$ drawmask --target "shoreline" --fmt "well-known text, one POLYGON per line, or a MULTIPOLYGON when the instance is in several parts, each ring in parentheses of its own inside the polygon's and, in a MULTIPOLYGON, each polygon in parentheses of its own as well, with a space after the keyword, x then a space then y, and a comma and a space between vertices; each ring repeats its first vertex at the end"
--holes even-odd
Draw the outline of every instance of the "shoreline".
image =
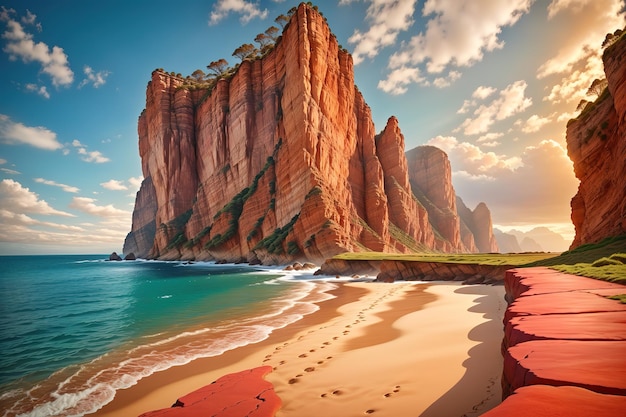
POLYGON ((332 415, 411 415, 434 416, 453 413, 469 416, 479 415, 500 403, 502 319, 505 307, 502 286, 462 286, 458 283, 398 284, 366 283, 345 283, 328 292, 335 298, 318 303, 319 310, 284 328, 274 331, 266 340, 230 351, 216 357, 200 359, 146 377, 130 388, 118 391, 113 401, 89 416, 99 417, 138 416, 145 412, 169 407, 180 397, 212 382, 224 375, 264 365, 271 365, 275 370, 265 377, 273 385, 283 404, 277 417, 332 415))

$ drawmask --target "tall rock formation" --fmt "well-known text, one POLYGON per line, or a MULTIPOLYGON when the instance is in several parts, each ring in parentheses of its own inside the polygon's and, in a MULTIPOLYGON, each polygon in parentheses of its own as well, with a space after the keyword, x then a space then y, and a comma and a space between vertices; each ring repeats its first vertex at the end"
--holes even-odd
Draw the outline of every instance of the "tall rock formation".
POLYGON ((493 228, 490 211, 484 202, 479 203, 473 211, 466 206, 460 197, 457 197, 457 204, 459 216, 463 226, 462 233, 471 233, 474 238, 476 246, 479 252, 486 253, 493 253, 499 251, 496 239, 493 232, 493 228), (467 228, 469 232, 463 232, 464 228, 467 228))
POLYGON ((427 210, 430 220, 441 239, 449 245, 447 250, 451 252, 459 251, 464 252, 498 252, 498 246, 494 235, 490 211, 484 203, 480 203, 474 211, 469 210, 456 194, 451 181, 451 167, 448 157, 444 151, 432 146, 419 146, 406 153, 409 169, 410 181, 414 194, 423 207, 427 210))
POLYGON ((147 88, 146 108, 139 117, 138 132, 144 182, 137 196, 132 229, 126 239, 124 251, 150 258, 242 261, 270 263, 284 263, 295 259, 322 260, 340 252, 365 250, 403 252, 420 250, 465 251, 468 247, 441 235, 431 223, 428 212, 413 195, 404 150, 404 140, 395 118, 391 118, 382 133, 377 137, 369 108, 354 83, 352 57, 341 49, 322 16, 311 7, 301 3, 273 47, 265 51, 262 58, 247 59, 211 86, 192 85, 184 78, 156 70, 147 88))
POLYGON ((583 244, 597 242, 607 237, 626 234, 626 36, 622 35, 616 42, 605 50, 603 56, 604 69, 608 83, 608 88, 595 102, 588 105, 577 118, 568 123, 566 136, 568 153, 574 164, 575 175, 580 181, 578 192, 571 201, 572 219, 576 233, 571 249, 583 244))

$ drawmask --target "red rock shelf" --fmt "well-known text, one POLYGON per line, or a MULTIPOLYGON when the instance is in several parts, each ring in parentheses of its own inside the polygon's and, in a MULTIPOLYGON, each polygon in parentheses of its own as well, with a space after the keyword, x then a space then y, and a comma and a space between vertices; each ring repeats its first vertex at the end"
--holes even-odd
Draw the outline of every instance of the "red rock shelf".
POLYGON ((502 380, 504 402, 484 415, 489 417, 522 415, 545 416, 563 415, 572 416, 622 416, 626 405, 626 305, 605 297, 626 293, 626 286, 562 273, 546 268, 525 268, 508 270, 505 277, 506 295, 509 305, 504 317, 505 335, 503 342, 504 369, 502 380))
POLYGON ((599 394, 582 388, 567 386, 557 387, 541 385, 533 385, 518 389, 501 404, 497 407, 482 415, 482 417, 553 417, 557 416, 578 417, 605 416, 622 416, 626 407, 626 397, 622 396, 599 394))
POLYGON ((190 393, 178 399, 174 405, 170 408, 143 413, 140 417, 196 417, 201 416, 224 417, 273 417, 281 406, 281 401, 274 391, 272 384, 262 378, 273 370, 270 366, 264 366, 240 372, 223 376, 211 384, 190 393))

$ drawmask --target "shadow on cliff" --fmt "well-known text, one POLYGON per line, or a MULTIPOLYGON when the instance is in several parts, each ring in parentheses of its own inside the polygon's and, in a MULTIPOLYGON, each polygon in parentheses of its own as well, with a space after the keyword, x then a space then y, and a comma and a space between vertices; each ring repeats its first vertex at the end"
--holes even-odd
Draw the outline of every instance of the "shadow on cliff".
POLYGON ((487 321, 471 329, 467 338, 480 343, 468 350, 468 358, 462 363, 466 370, 461 379, 443 395, 425 410, 419 417, 436 417, 444 415, 451 415, 451 407, 458 409, 460 403, 467 403, 466 413, 458 417, 475 417, 498 405, 501 401, 501 388, 500 384, 503 361, 500 348, 503 335, 503 326, 502 321, 506 304, 503 297, 502 287, 477 285, 460 287, 455 293, 479 296, 474 300, 475 305, 468 309, 469 313, 480 313, 487 321))

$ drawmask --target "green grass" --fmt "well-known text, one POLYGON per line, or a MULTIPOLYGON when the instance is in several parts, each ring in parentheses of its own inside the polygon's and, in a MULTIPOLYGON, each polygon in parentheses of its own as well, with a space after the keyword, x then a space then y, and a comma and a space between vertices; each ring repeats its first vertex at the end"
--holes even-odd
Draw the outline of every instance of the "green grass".
POLYGON ((450 263, 521 267, 546 266, 561 272, 609 281, 626 285, 626 234, 605 239, 598 243, 582 245, 575 249, 558 255, 549 253, 493 254, 447 254, 433 253, 399 254, 375 252, 367 252, 345 253, 335 256, 334 259, 351 260, 381 261, 386 260, 450 263))
POLYGON ((567 251, 556 257, 535 262, 532 266, 573 265, 579 263, 592 263, 597 260, 604 257, 609 257, 614 254, 621 253, 626 253, 626 235, 619 235, 621 236, 609 237, 597 243, 582 245, 570 251, 567 251))
POLYGON ((616 295, 607 297, 608 298, 614 300, 620 301, 622 304, 626 304, 626 294, 620 294, 616 295))
POLYGON ((622 235, 607 238, 597 243, 581 245, 573 250, 567 251, 556 257, 549 259, 538 261, 528 266, 546 266, 561 272, 618 283, 626 285, 626 235, 622 235))
POLYGON ((599 267, 595 267, 588 263, 580 263, 582 264, 568 265, 559 265, 551 266, 550 268, 566 273, 613 282, 626 285, 626 265, 623 264, 619 265, 607 265, 599 267))
POLYGON ((386 260, 451 263, 466 264, 493 265, 491 266, 509 265, 513 267, 524 266, 537 261, 557 256, 553 253, 532 253, 510 254, 440 254, 430 253, 408 254, 399 254, 376 252, 358 252, 356 253, 345 253, 334 256, 334 259, 379 261, 386 260))

